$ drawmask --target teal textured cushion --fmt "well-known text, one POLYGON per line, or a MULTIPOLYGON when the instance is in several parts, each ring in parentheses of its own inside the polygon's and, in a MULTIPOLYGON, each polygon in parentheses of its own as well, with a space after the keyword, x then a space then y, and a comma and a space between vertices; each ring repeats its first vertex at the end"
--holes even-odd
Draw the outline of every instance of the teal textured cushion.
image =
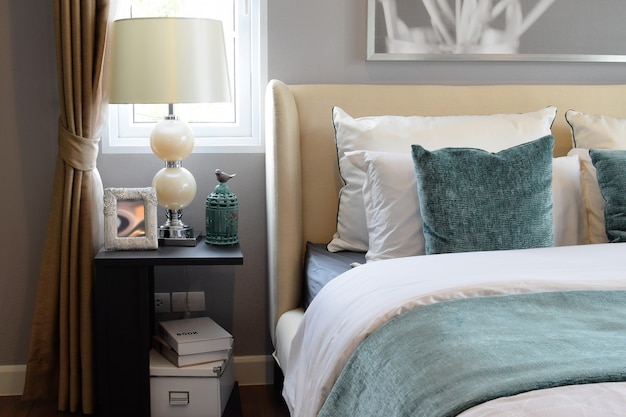
POLYGON ((492 250, 516 249, 553 246, 554 242, 551 187, 552 175, 552 158, 554 138, 550 135, 542 138, 495 153, 473 148, 447 148, 429 151, 418 145, 412 145, 412 153, 416 172, 418 193, 423 220, 427 254, 492 250))
POLYGON ((604 211, 605 222, 605 226, 607 237, 610 242, 626 242, 626 150, 615 150, 591 149, 589 153, 597 173, 597 179, 601 193, 606 203, 604 211))

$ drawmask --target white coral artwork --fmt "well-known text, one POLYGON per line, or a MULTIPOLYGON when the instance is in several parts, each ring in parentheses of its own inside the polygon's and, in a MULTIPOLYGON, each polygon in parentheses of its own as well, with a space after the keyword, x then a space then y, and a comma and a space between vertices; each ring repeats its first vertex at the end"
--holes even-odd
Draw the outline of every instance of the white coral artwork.
MULTIPOLYGON (((491 53, 496 54, 510 54, 518 52, 520 39, 524 34, 552 5, 557 0, 539 0, 529 9, 524 12, 521 0, 414 0, 422 3, 429 16, 430 26, 409 27, 398 15, 396 0, 378 0, 381 4, 387 29, 386 48, 388 53, 418 53, 459 54, 491 53), (498 19, 499 25, 495 24, 498 19)), ((527 6, 530 0, 524 0, 527 6)))

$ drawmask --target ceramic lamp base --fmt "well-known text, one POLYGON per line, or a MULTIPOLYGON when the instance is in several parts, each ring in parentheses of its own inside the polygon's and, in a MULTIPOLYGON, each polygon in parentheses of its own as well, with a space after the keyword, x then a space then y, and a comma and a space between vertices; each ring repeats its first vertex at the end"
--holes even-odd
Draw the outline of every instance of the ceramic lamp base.
POLYGON ((179 246, 192 247, 196 246, 198 242, 203 238, 199 233, 193 233, 193 236, 189 237, 181 238, 175 238, 159 237, 158 240, 159 246, 179 246))
POLYGON ((167 210, 167 221, 158 228, 158 237, 159 245, 164 246, 195 246, 197 243, 200 235, 194 232, 193 228, 183 223, 181 219, 182 217, 182 210, 178 209, 179 210, 167 210))

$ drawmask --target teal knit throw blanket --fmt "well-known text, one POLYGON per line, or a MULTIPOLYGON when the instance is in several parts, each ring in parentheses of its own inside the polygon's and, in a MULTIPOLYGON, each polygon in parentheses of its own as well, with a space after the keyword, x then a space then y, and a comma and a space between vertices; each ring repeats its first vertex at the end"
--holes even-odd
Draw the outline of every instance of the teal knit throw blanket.
POLYGON ((411 416, 438 417, 455 416, 468 408, 495 398, 540 389, 566 385, 626 380, 626 291, 565 291, 475 298, 450 301, 416 308, 391 320, 365 339, 349 360, 320 412, 319 417, 411 416))

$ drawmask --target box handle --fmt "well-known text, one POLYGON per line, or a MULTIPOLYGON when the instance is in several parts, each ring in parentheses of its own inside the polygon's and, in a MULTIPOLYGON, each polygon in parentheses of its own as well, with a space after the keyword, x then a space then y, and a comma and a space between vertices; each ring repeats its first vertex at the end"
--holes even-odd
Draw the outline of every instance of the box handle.
POLYGON ((179 406, 183 405, 185 406, 189 404, 189 392, 187 391, 169 391, 169 403, 170 405, 179 406))

